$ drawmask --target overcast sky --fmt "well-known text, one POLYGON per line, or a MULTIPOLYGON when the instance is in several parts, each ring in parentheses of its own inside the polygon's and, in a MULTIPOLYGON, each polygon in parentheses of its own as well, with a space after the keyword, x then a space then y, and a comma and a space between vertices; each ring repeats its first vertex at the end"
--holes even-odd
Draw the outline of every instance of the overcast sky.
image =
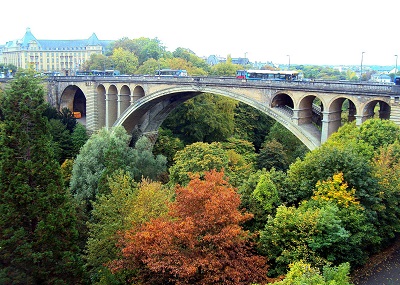
POLYGON ((75 0, 60 1, 44 0, 2 1, 1 14, 0 44, 4 44, 8 41, 22 38, 28 26, 37 39, 88 39, 94 32, 100 40, 117 40, 123 37, 132 39, 140 37, 158 38, 169 51, 173 51, 178 47, 189 48, 199 56, 208 56, 213 54, 225 57, 229 54, 233 57, 248 57, 250 61, 270 61, 280 64, 295 64, 308 64, 357 65, 361 63, 362 51, 364 65, 395 65, 396 59, 395 54, 400 55, 400 0, 375 1, 361 0, 274 0, 195 0, 117 0, 109 1, 75 0))

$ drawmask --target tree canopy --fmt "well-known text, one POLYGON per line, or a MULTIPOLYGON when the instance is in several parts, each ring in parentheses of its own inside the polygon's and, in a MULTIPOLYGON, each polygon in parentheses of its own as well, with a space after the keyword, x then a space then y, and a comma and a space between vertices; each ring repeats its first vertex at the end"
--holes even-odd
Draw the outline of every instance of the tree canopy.
POLYGON ((241 229, 240 224, 252 216, 238 211, 240 203, 240 197, 235 191, 223 178, 224 174, 213 171, 205 173, 203 180, 198 177, 191 180, 186 187, 176 187, 176 200, 171 204, 167 217, 154 219, 147 223, 137 230, 126 232, 123 243, 123 258, 114 264, 113 270, 130 269, 138 269, 138 278, 142 284, 248 284, 252 282, 261 282, 266 280, 267 267, 265 257, 257 255, 253 247, 249 233, 241 229))

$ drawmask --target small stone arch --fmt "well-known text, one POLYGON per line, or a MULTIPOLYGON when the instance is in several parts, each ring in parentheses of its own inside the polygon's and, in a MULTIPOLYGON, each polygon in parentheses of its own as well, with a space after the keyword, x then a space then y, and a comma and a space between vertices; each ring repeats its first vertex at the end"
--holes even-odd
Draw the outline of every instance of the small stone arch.
POLYGON ((96 90, 97 94, 96 99, 97 97, 97 102, 98 110, 100 110, 96 113, 98 114, 97 129, 99 129, 103 128, 106 124, 106 89, 104 85, 100 84, 101 85, 98 85, 96 90))
POLYGON ((142 86, 138 85, 133 89, 133 92, 131 102, 132 103, 136 101, 145 96, 145 92, 142 86))
POLYGON ((123 85, 120 90, 119 94, 118 103, 118 117, 119 117, 121 113, 125 111, 129 106, 131 102, 130 96, 131 98, 131 92, 130 88, 126 85, 123 85))
POLYGON ((285 93, 278 93, 272 98, 271 103, 271 108, 272 108, 284 114, 290 118, 294 117, 293 116, 294 102, 292 98, 289 94, 285 93))
POLYGON ((371 118, 390 119, 391 108, 389 104, 383 101, 379 100, 375 100, 368 102, 363 109, 363 120, 371 118))
POLYGON ((299 125, 306 124, 312 124, 312 123, 321 128, 322 126, 322 121, 323 117, 322 113, 324 109, 324 104, 323 100, 316 95, 306 95, 300 99, 298 107, 298 112, 297 116, 299 125))
POLYGON ((357 112, 356 106, 351 99, 344 96, 341 96, 334 99, 326 108, 323 112, 323 121, 325 121, 325 126, 324 124, 322 129, 323 135, 323 141, 325 141, 330 135, 338 130, 344 123, 355 120, 357 112))
POLYGON ((108 88, 106 96, 106 128, 111 127, 113 123, 117 120, 118 116, 118 90, 116 86, 112 84, 108 88))

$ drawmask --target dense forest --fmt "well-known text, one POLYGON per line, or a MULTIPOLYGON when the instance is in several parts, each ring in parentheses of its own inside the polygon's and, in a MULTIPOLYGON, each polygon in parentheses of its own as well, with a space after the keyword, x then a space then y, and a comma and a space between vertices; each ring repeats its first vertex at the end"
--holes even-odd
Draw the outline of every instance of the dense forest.
MULTIPOLYGON (((0 284, 160 284, 352 284, 351 274, 366 263, 370 257, 393 243, 400 229, 400 187, 400 128, 392 122, 373 118, 356 127, 354 122, 346 123, 319 148, 310 151, 285 128, 264 114, 242 103, 214 94, 199 95, 178 107, 162 124, 155 145, 147 138, 127 133, 123 127, 106 128, 89 135, 68 109, 58 110, 47 103, 41 77, 31 70, 20 70, 7 88, 0 92, 0 284)), ((158 66, 187 69, 190 75, 232 75, 244 66, 236 66, 229 61, 211 67, 189 50, 181 48, 169 54, 156 39, 141 38, 136 40, 122 39, 114 44, 106 56, 94 56, 87 64, 90 70, 106 60, 124 73, 152 73, 158 66)), ((318 70, 314 76, 347 76, 328 69, 302 66, 304 72, 318 70)))

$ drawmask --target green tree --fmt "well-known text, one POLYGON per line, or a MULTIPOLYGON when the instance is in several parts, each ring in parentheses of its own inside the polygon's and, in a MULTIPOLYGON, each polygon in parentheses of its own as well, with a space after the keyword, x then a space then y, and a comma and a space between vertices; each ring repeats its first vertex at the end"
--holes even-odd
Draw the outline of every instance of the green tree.
POLYGON ((247 180, 238 186, 238 192, 241 196, 241 207, 254 215, 253 219, 249 220, 244 224, 244 228, 253 232, 258 232, 264 228, 269 216, 275 215, 276 209, 268 206, 277 205, 278 199, 274 196, 280 188, 281 190, 280 182, 285 180, 285 172, 273 170, 272 168, 270 172, 263 169, 250 174, 247 180), (271 201, 267 201, 263 198, 266 195, 259 195, 265 191, 268 196, 275 198, 271 201), (258 187, 259 194, 254 193, 257 187, 258 187), (259 185, 261 180, 265 181, 259 185))
POLYGON ((232 76, 232 77, 236 76, 237 69, 238 70, 243 69, 243 67, 239 65, 235 64, 232 64, 231 62, 228 62, 224 63, 219 63, 211 67, 210 75, 219 76, 232 76))
POLYGON ((61 121, 53 119, 49 120, 49 131, 51 134, 54 142, 53 146, 53 150, 55 154, 56 159, 61 165, 65 159, 74 157, 73 150, 73 146, 72 139, 70 133, 62 123, 61 121))
POLYGON ((225 150, 220 147, 218 143, 210 143, 212 144, 198 142, 187 146, 182 150, 177 152, 174 158, 174 164, 169 168, 170 176, 170 183, 175 184, 186 185, 190 180, 190 175, 196 173, 202 175, 207 171, 214 169, 218 171, 228 167, 229 159, 225 150))
MULTIPOLYGON (((210 67, 205 60, 199 57, 192 51, 191 50, 179 47, 171 54, 175 57, 178 58, 182 58, 189 62, 195 67, 206 72, 208 75, 210 68, 210 67)), ((194 75, 198 75, 195 73, 190 73, 190 74, 194 75)))
POLYGON ((131 225, 130 214, 133 210, 135 206, 134 201, 137 191, 137 186, 130 174, 119 169, 109 177, 107 182, 111 192, 100 196, 93 204, 92 217, 88 223, 89 232, 86 247, 86 252, 85 256, 87 268, 90 274, 91 284, 124 284, 125 274, 112 275, 105 264, 119 257, 120 252, 116 246, 119 239, 118 232, 129 229, 131 225))
POLYGON ((83 70, 102 70, 111 69, 114 64, 111 59, 111 58, 106 56, 102 54, 92 54, 89 60, 85 61, 81 68, 83 70))
MULTIPOLYGON (((285 182, 285 187, 280 191, 282 200, 287 202, 296 204, 303 200, 306 200, 310 198, 317 182, 325 180, 340 172, 344 173, 344 180, 348 183, 350 188, 357 189, 356 195, 360 200, 363 206, 369 211, 372 211, 371 219, 374 215, 374 208, 380 202, 377 193, 377 180, 373 178, 371 165, 369 159, 357 150, 352 142, 348 144, 327 143, 313 151, 308 153, 303 160, 299 160, 290 165, 285 182)), ((362 145, 362 141, 358 144, 362 145)))
POLYGON ((348 263, 343 263, 336 267, 325 266, 323 269, 322 275, 319 269, 314 267, 310 264, 303 261, 299 261, 289 265, 290 269, 286 276, 284 280, 275 283, 273 284, 280 285, 301 285, 305 284, 310 285, 351 285, 350 280, 350 267, 348 263))
POLYGON ((71 137, 72 141, 72 145, 74 158, 78 155, 80 150, 89 138, 87 131, 84 125, 78 123, 73 130, 71 137))
POLYGON ((64 189, 59 165, 55 159, 51 144, 51 136, 48 129, 48 120, 43 116, 46 106, 44 101, 45 93, 40 80, 33 71, 20 71, 10 85, 0 97, 0 105, 4 119, 0 125, 0 249, 0 283, 5 284, 80 284, 82 276, 82 263, 78 244, 79 236, 76 226, 76 219, 71 198, 64 189))
POLYGON ((308 151, 308 148, 294 135, 290 131, 284 127, 278 122, 275 122, 269 131, 269 132, 265 138, 265 142, 274 140, 278 142, 282 145, 284 150, 286 154, 287 162, 287 166, 294 162, 298 158, 303 158, 308 151))
POLYGON ((356 190, 348 188, 348 184, 343 179, 343 174, 339 173, 326 181, 318 182, 312 199, 303 202, 297 207, 280 206, 275 216, 268 219, 265 229, 261 233, 260 242, 265 253, 272 259, 274 264, 272 272, 276 274, 284 274, 288 264, 298 261, 304 260, 317 267, 321 267, 326 264, 338 265, 344 262, 348 262, 355 267, 363 265, 370 253, 370 249, 376 248, 380 241, 375 227, 369 219, 366 212, 355 195, 356 190))
POLYGON ((286 170, 289 165, 288 158, 284 148, 281 143, 275 140, 266 141, 263 145, 257 158, 257 165, 259 169, 265 168, 265 169, 269 170, 273 168, 280 170, 286 170))
POLYGON ((91 201, 95 201, 97 194, 102 192, 104 194, 110 190, 107 188, 106 179, 116 170, 121 169, 129 172, 136 181, 140 180, 142 176, 154 179, 166 170, 166 158, 159 155, 155 157, 150 150, 152 146, 149 140, 145 137, 139 139, 134 148, 129 147, 130 137, 123 127, 115 127, 110 130, 102 129, 97 133, 92 135, 83 147, 74 162, 72 173, 70 188, 77 200, 83 202, 87 207, 87 211, 91 209, 91 201))
POLYGON ((275 121, 271 118, 265 114, 258 110, 240 101, 234 111, 234 136, 248 141, 252 142, 255 148, 256 152, 258 152, 262 144, 265 140, 266 135, 268 134, 275 121))
POLYGON ((234 129, 234 112, 237 102, 233 100, 212 94, 203 94, 187 101, 179 107, 174 110, 163 123, 161 127, 169 129, 187 144, 198 142, 204 142, 223 141, 232 136, 234 129))
POLYGON ((395 238, 400 229, 400 209, 398 206, 400 202, 400 161, 399 157, 400 153, 400 145, 397 141, 394 143, 380 148, 373 160, 373 175, 378 180, 379 190, 379 196, 382 200, 377 209, 379 225, 379 232, 381 232, 385 243, 387 244, 395 238))
POLYGON ((147 60, 143 63, 143 64, 139 66, 137 70, 136 69, 135 74, 154 75, 155 75, 156 71, 159 68, 157 60, 151 58, 147 60))
POLYGON ((178 150, 183 150, 184 146, 183 142, 178 138, 173 136, 173 134, 171 130, 160 128, 158 131, 158 135, 156 143, 155 143, 153 151, 155 155, 161 154, 167 158, 167 167, 171 166, 173 162, 173 158, 178 150))
POLYGON ((136 55, 122 48, 116 48, 115 50, 114 48, 111 58, 114 64, 113 69, 119 70, 122 74, 134 74, 138 66, 138 59, 136 55))

